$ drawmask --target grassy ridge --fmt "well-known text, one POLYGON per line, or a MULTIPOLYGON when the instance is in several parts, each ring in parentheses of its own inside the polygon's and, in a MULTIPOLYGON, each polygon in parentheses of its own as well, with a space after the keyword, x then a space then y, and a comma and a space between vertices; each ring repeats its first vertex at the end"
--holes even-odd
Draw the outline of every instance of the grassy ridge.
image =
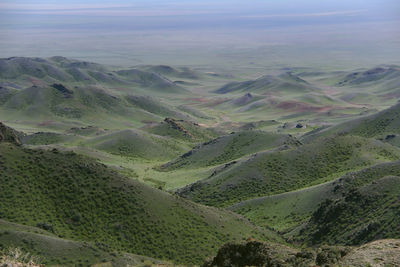
POLYGON ((172 139, 168 139, 164 137, 152 135, 136 130, 122 130, 124 131, 119 131, 92 138, 87 141, 86 145, 113 154, 150 160, 161 159, 167 159, 175 156, 186 149, 180 145, 180 143, 172 139))
POLYGON ((324 200, 335 195, 333 190, 335 186, 335 182, 330 182, 303 189, 280 194, 252 199, 232 205, 229 209, 246 217, 257 225, 273 228, 280 231, 288 231, 309 220, 313 213, 324 200))
POLYGON ((378 141, 352 136, 337 136, 339 137, 320 139, 311 144, 304 145, 298 148, 280 151, 259 153, 246 161, 242 161, 209 178, 190 185, 179 191, 181 195, 200 203, 217 206, 228 206, 249 199, 264 196, 272 195, 299 189, 338 178, 346 172, 365 167, 375 163, 399 159, 400 153, 396 148, 378 141))
POLYGON ((303 93, 318 90, 318 89, 309 84, 305 81, 295 75, 291 73, 284 73, 283 75, 277 76, 266 75, 254 80, 252 80, 241 82, 235 82, 229 83, 218 89, 214 92, 221 94, 224 94, 234 92, 248 92, 248 91, 261 93, 274 92, 280 92, 284 91, 293 93, 303 93))
POLYGON ((197 205, 161 191, 156 190, 119 175, 115 172, 87 158, 70 153, 62 153, 55 151, 29 150, 7 143, 0 143, 0 177, 2 185, 0 189, 0 217, 8 221, 31 226, 41 226, 59 237, 80 241, 100 242, 117 251, 125 251, 161 259, 170 259, 180 263, 199 263, 206 257, 214 252, 222 243, 233 240, 238 240, 252 236, 263 239, 278 238, 274 234, 261 231, 236 215, 224 211, 197 205))
POLYGON ((289 135, 270 133, 254 130, 256 131, 246 131, 236 132, 229 135, 220 137, 197 146, 195 148, 176 159, 162 166, 162 169, 167 171, 176 169, 187 168, 195 168, 209 166, 213 166, 228 162, 246 155, 284 145, 291 146, 295 146, 299 144, 297 140, 289 135))
POLYGON ((346 134, 374 138, 384 140, 390 143, 397 144, 399 143, 397 135, 400 131, 400 104, 393 105, 394 106, 372 115, 357 119, 327 128, 321 129, 307 134, 302 138, 306 143, 322 136, 326 136, 338 134, 346 134))
POLYGON ((373 240, 385 238, 400 238, 400 229, 397 218, 400 205, 399 195, 400 191, 400 176, 386 176, 376 180, 372 183, 356 188, 346 193, 340 198, 335 200, 329 199, 325 201, 313 215, 310 221, 305 228, 300 231, 300 236, 297 240, 304 240, 311 244, 319 244, 321 243, 355 245, 362 244, 373 240))
MULTIPOLYGON (((333 200, 341 198, 343 194, 347 193, 355 188, 361 187, 369 184, 386 176, 395 176, 400 175, 400 164, 396 162, 378 164, 355 172, 351 172, 333 181, 300 190, 285 193, 281 194, 253 199, 241 202, 228 208, 243 215, 248 218, 257 225, 272 227, 278 230, 287 232, 300 225, 309 221, 313 214, 319 207, 321 203, 328 199, 333 200)), ((287 237, 296 233, 288 233, 287 237)))

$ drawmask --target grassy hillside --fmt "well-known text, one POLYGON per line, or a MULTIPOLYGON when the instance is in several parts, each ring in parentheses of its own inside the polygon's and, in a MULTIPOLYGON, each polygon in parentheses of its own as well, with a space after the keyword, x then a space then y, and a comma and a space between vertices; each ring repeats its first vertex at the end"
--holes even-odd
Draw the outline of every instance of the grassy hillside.
POLYGON ((165 118, 163 122, 154 124, 143 128, 146 131, 158 135, 163 136, 167 136, 175 139, 180 140, 191 143, 195 143, 204 142, 214 138, 222 134, 212 128, 208 128, 192 122, 183 120, 178 120, 171 118, 165 118))
POLYGON ((212 175, 207 179, 197 182, 182 189, 178 192, 183 196, 200 203, 218 206, 228 206, 248 199, 287 192, 307 187, 332 180, 341 176, 346 172, 363 168, 376 163, 399 159, 399 150, 383 142, 352 136, 339 136, 332 138, 319 139, 310 144, 304 145, 295 149, 257 153, 249 159, 240 161, 230 166, 221 172, 212 175))
POLYGON ((286 236, 290 237, 297 232, 296 228, 300 225, 309 221, 313 214, 325 200, 329 199, 333 200, 341 198, 343 194, 352 190, 355 188, 369 184, 386 176, 396 176, 400 174, 400 166, 397 161, 392 163, 381 163, 355 172, 351 172, 331 182, 321 184, 300 190, 265 197, 257 198, 241 202, 228 208, 248 218, 257 225, 271 227, 280 231, 287 232, 286 236))
POLYGON ((183 151, 186 147, 172 139, 168 139, 164 137, 147 134, 138 130, 125 130, 121 131, 115 132, 96 137, 95 137, 87 141, 85 145, 113 154, 139 158, 150 160, 157 160, 168 159, 175 156, 183 151))
POLYGON ((155 122, 168 117, 191 120, 193 116, 170 106, 168 98, 182 97, 192 93, 177 85, 162 75, 137 69, 119 70, 112 69, 95 63, 73 60, 61 57, 57 57, 46 59, 17 57, 13 58, 0 59, 0 110, 4 116, 2 120, 17 122, 21 128, 28 126, 47 131, 43 125, 54 124, 53 128, 58 130, 85 125, 94 125, 106 128, 122 128, 129 124, 143 125, 147 122, 155 122), (167 101, 160 101, 159 97, 167 98, 167 101))
POLYGON ((199 263, 206 257, 215 251, 223 243, 230 240, 238 240, 252 236, 263 239, 276 238, 275 234, 263 232, 236 215, 225 211, 198 205, 161 191, 156 190, 124 177, 102 165, 85 157, 71 153, 62 153, 55 151, 32 150, 19 147, 3 141, 0 145, 0 177, 2 185, 0 189, 0 217, 8 221, 43 228, 59 237, 75 240, 101 243, 113 250, 129 252, 182 263, 199 263))
POLYGON ((244 216, 257 225, 272 228, 282 232, 290 231, 292 229, 306 222, 311 218, 312 214, 324 200, 335 195, 334 189, 335 185, 334 181, 325 183, 307 188, 270 196, 256 198, 248 200, 235 204, 228 208, 229 209, 244 216))
POLYGON ((396 238, 400 236, 400 229, 396 219, 398 215, 400 182, 400 166, 399 162, 394 162, 374 166, 358 172, 349 174, 345 176, 337 182, 333 191, 335 194, 324 201, 320 206, 313 214, 309 222, 302 227, 298 235, 295 239, 298 241, 304 241, 310 244, 345 244, 349 245, 362 244, 374 240, 384 238, 396 238))
POLYGON ((254 80, 252 80, 241 82, 235 82, 229 83, 218 89, 214 92, 221 94, 224 94, 232 92, 252 92, 263 93, 280 92, 303 93, 318 90, 305 81, 291 73, 284 73, 283 75, 277 76, 266 75, 254 80))
POLYGON ((347 85, 357 87, 370 87, 375 88, 379 87, 380 90, 375 91, 377 92, 384 93, 384 92, 388 93, 389 91, 394 89, 398 89, 398 84, 400 81, 400 71, 398 67, 394 66, 381 66, 369 70, 353 72, 347 75, 339 81, 337 83, 338 86, 343 86, 347 85))
POLYGON ((213 166, 228 162, 246 155, 265 150, 274 148, 285 145, 290 146, 300 145, 295 138, 288 135, 269 133, 255 130, 253 131, 248 131, 236 132, 229 135, 220 137, 197 146, 195 148, 176 159, 162 166, 162 170, 167 170, 165 171, 181 168, 195 168, 209 166, 213 166))
POLYGON ((99 264, 103 264, 107 266, 143 266, 150 263, 155 264, 167 264, 158 260, 143 256, 127 253, 115 251, 103 243, 80 242, 59 238, 55 234, 37 227, 26 226, 5 221, 0 219, 0 263, 9 263, 6 259, 2 259, 3 254, 10 260, 17 260, 17 262, 26 263, 32 259, 36 264, 41 264, 47 266, 85 266, 99 264))
POLYGON ((400 143, 398 136, 400 133, 400 104, 397 104, 389 108, 375 114, 367 116, 337 125, 306 134, 302 139, 307 142, 312 140, 321 136, 326 136, 336 134, 345 134, 354 135, 379 139, 396 145, 400 143))
POLYGON ((226 244, 220 249, 215 257, 209 261, 205 262, 204 267, 218 267, 241 266, 278 266, 282 267, 303 266, 350 266, 354 267, 377 266, 397 266, 400 264, 399 251, 400 240, 396 239, 385 239, 369 243, 359 247, 335 246, 324 246, 309 248, 304 248, 301 250, 285 246, 255 241, 251 241, 239 243, 226 244))

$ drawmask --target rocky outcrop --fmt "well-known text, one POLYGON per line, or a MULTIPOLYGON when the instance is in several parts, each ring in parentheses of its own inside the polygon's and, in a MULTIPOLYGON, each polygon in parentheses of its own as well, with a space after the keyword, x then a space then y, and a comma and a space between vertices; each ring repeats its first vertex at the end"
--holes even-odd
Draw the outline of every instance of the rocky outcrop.
POLYGON ((372 242, 359 247, 339 246, 324 246, 317 248, 307 248, 300 251, 284 245, 254 241, 255 240, 237 244, 227 244, 222 247, 214 258, 203 264, 203 267, 226 267, 230 266, 237 267, 251 266, 268 267, 280 267, 299 266, 304 267, 319 266, 323 267, 344 266, 400 266, 400 240, 396 239, 386 239, 372 242))
POLYGON ((168 124, 169 126, 178 131, 184 133, 182 134, 188 137, 193 138, 193 135, 180 124, 179 123, 178 121, 170 118, 165 118, 164 122, 168 124))
POLYGON ((7 126, 0 122, 0 142, 8 142, 12 143, 16 145, 20 145, 22 144, 19 138, 19 133, 13 129, 7 126))

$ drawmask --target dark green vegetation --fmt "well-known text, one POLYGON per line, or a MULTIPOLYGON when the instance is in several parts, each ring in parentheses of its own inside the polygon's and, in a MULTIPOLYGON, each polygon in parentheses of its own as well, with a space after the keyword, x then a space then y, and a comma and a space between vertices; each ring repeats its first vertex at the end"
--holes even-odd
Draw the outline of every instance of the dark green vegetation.
MULTIPOLYGON (((277 238, 274 234, 258 229, 236 215, 224 211, 197 205, 163 192, 151 188, 133 180, 124 177, 91 159, 71 153, 62 153, 56 150, 49 151, 25 149, 3 141, 0 145, 1 174, 0 217, 8 221, 41 228, 59 237, 79 241, 93 242, 99 246, 105 246, 111 251, 122 251, 145 255, 161 259, 168 259, 183 263, 198 263, 223 243, 230 240, 238 240, 252 236, 259 238, 277 238)), ((62 263, 68 263, 68 259, 62 263)))
POLYGON ((86 144, 97 149, 114 154, 145 159, 167 159, 179 153, 182 149, 177 142, 157 135, 152 136, 143 134, 142 132, 133 130, 123 130, 93 138, 86 144))
POLYGON ((203 267, 219 267, 242 266, 279 266, 283 267, 300 266, 304 267, 323 266, 355 266, 359 267, 379 265, 380 266, 398 266, 400 263, 399 256, 399 248, 400 240, 379 240, 356 248, 352 247, 336 246, 323 246, 316 248, 299 250, 280 245, 253 241, 229 244, 224 245, 213 259, 204 263, 203 267))
POLYGON ((289 135, 277 134, 260 131, 243 131, 232 133, 226 136, 222 136, 197 146, 190 151, 182 155, 177 159, 162 166, 162 170, 170 170, 180 168, 193 168, 198 167, 213 166, 228 162, 246 155, 248 155, 258 151, 262 151, 282 146, 298 146, 300 143, 293 137, 289 135))
POLYGON ((176 120, 172 118, 166 118, 163 122, 148 126, 144 128, 145 131, 156 134, 162 136, 167 136, 179 140, 181 140, 192 143, 201 142, 207 141, 214 138, 220 134, 219 132, 213 129, 199 126, 199 124, 188 121, 182 120, 176 120))
POLYGON ((8 142, 12 143, 16 145, 20 145, 22 144, 18 136, 21 134, 9 127, 0 122, 0 142, 8 142))
POLYGON ((398 136, 400 132, 400 104, 396 104, 390 108, 369 116, 364 117, 318 131, 311 132, 303 138, 305 141, 312 140, 320 136, 324 136, 336 134, 341 134, 354 135, 378 139, 398 146, 399 142, 398 136))
POLYGON ((345 172, 365 167, 378 162, 396 160, 400 158, 400 153, 396 148, 384 143, 358 137, 337 136, 333 138, 326 138, 317 140, 311 144, 303 145, 298 148, 256 153, 250 158, 236 163, 204 180, 188 186, 179 191, 180 195, 201 203, 217 206, 226 206, 252 198, 282 193, 300 189, 337 178, 345 172))
POLYGON ((356 245, 363 244, 374 240, 386 238, 400 238, 400 229, 397 219, 400 204, 399 200, 400 186, 400 162, 382 164, 354 173, 349 174, 337 181, 334 185, 334 196, 322 202, 320 207, 314 212, 309 222, 300 231, 298 241, 304 238, 306 242, 314 244, 328 243, 333 244, 356 245))

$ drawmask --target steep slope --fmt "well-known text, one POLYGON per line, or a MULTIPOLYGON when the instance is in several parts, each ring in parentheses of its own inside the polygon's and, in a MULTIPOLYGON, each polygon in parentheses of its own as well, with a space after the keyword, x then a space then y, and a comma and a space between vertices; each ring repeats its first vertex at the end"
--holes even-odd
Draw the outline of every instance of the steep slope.
POLYGON ((253 130, 255 131, 248 131, 236 132, 226 136, 222 136, 197 146, 190 151, 182 155, 178 158, 162 166, 162 169, 166 171, 181 168, 192 168, 209 166, 213 166, 228 162, 246 155, 265 150, 285 145, 290 146, 294 146, 299 145, 298 141, 293 137, 288 135, 270 133, 261 131, 253 130))
POLYGON ((22 136, 22 134, 7 126, 0 122, 0 143, 3 142, 8 142, 12 143, 16 145, 21 145, 22 143, 20 139, 20 136, 22 136))
POLYGON ((219 206, 226 206, 252 198, 271 195, 296 190, 338 178, 345 172, 359 169, 379 162, 399 159, 399 150, 390 145, 378 141, 357 137, 338 136, 336 137, 316 140, 311 144, 304 145, 296 149, 272 151, 257 153, 248 160, 244 160, 230 166, 221 172, 212 175, 207 179, 197 182, 184 188, 179 191, 180 195, 204 204, 219 206))
POLYGON ((400 164, 396 162, 378 164, 355 172, 351 172, 331 182, 321 184, 300 190, 264 197, 252 199, 238 203, 230 207, 230 209, 248 218, 257 225, 271 227, 278 230, 287 232, 287 238, 296 235, 296 228, 301 225, 309 221, 315 211, 319 208, 320 204, 328 199, 332 200, 340 199, 345 194, 356 188, 372 183, 386 176, 396 176, 400 175, 400 164))
POLYGON ((217 255, 211 260, 204 263, 203 267, 219 267, 242 266, 276 266, 283 267, 300 266, 304 267, 323 266, 351 266, 355 267, 374 266, 398 266, 400 263, 400 248, 399 250, 400 240, 396 239, 385 239, 372 242, 360 247, 328 246, 299 250, 285 246, 255 241, 250 241, 241 243, 227 244, 220 248, 217 255))
MULTIPOLYGON (((167 264, 164 262, 143 256, 126 253, 117 252, 101 243, 95 243, 74 241, 57 237, 55 234, 37 227, 26 226, 5 221, 0 219, 0 246, 3 248, 0 252, 0 264, 8 264, 12 263, 16 264, 18 262, 28 264, 25 266, 34 267, 28 263, 34 259, 41 266, 79 266, 83 265, 87 266, 101 263, 110 266, 138 266, 144 262, 158 264, 167 264)), ((21 265, 12 265, 16 267, 21 265)), ((46 225, 39 225, 42 227, 46 225)))
POLYGON ((38 226, 60 237, 80 241, 88 241, 103 244, 113 250, 119 250, 182 263, 199 263, 206 257, 215 251, 217 246, 230 240, 238 240, 252 236, 260 238, 276 238, 274 234, 263 231, 253 226, 245 220, 231 213, 225 211, 198 205, 161 191, 146 186, 136 181, 123 177, 103 165, 85 157, 72 153, 61 153, 56 150, 50 151, 25 149, 3 141, 0 145, 0 184, 0 215, 4 220, 30 226, 38 226))
POLYGON ((305 135, 302 140, 306 142, 311 141, 322 136, 327 136, 337 134, 341 134, 354 135, 379 139, 395 145, 399 145, 400 141, 398 137, 400 133, 400 104, 397 104, 387 109, 372 115, 357 119, 337 125, 327 128, 316 130, 305 135))
POLYGON ((269 75, 263 76, 255 80, 251 80, 243 82, 235 82, 229 83, 220 88, 215 91, 215 93, 224 94, 232 92, 246 92, 269 93, 273 92, 280 93, 278 92, 304 93, 319 90, 305 81, 291 73, 285 73, 278 76, 273 76, 269 75))
POLYGON ((178 120, 171 118, 165 118, 163 122, 144 127, 143 130, 155 134, 162 136, 167 136, 177 140, 182 140, 187 142, 194 143, 203 142, 215 138, 221 134, 213 129, 205 127, 193 122, 182 120, 178 120))
POLYGON ((384 238, 396 238, 400 236, 400 228, 397 220, 399 207, 400 203, 399 199, 400 183, 400 162, 395 162, 375 166, 356 173, 347 175, 337 182, 335 188, 335 195, 325 200, 313 214, 309 222, 303 226, 294 240, 315 244, 327 243, 328 244, 345 244, 349 245, 362 244, 374 240, 384 238))

